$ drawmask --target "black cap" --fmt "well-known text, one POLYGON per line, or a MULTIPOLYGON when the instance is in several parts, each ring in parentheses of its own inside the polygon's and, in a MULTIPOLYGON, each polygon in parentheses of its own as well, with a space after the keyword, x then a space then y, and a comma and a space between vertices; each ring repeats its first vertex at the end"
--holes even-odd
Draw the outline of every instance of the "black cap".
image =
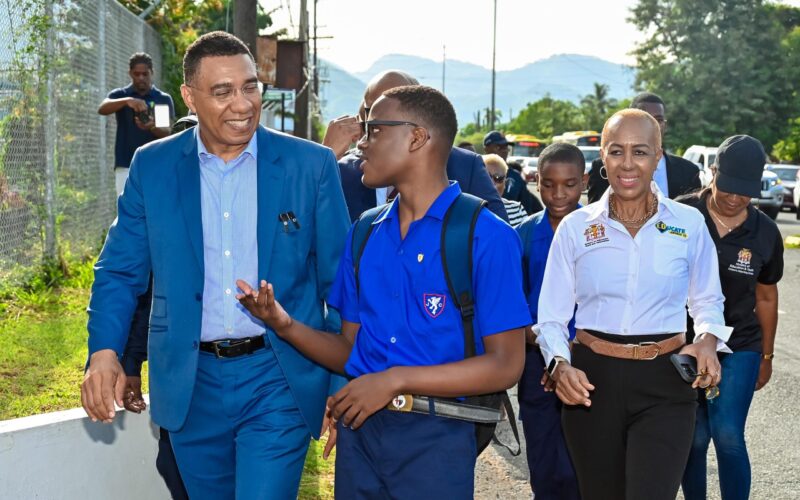
POLYGON ((505 145, 509 144, 505 137, 501 132, 497 131, 491 131, 485 135, 483 142, 484 146, 495 144, 498 145, 505 145))
POLYGON ((717 171, 715 181, 717 188, 725 192, 755 198, 761 197, 761 181, 766 161, 766 154, 762 144, 756 139, 747 135, 737 135, 728 138, 719 146, 716 159, 717 171))

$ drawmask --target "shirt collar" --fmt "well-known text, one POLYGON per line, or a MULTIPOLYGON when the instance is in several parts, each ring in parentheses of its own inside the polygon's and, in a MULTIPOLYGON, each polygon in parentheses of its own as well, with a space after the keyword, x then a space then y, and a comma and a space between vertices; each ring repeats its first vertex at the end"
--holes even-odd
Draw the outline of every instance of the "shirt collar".
POLYGON ((658 162, 656 170, 664 170, 666 167, 666 153, 664 153, 658 162))
POLYGON ((148 97, 153 97, 157 95, 159 91, 157 89, 155 85, 151 85, 150 90, 145 94, 139 94, 134 88, 132 83, 129 83, 123 90, 127 93, 131 95, 136 95, 148 97))
MULTIPOLYGON (((200 126, 199 124, 195 126, 196 130, 196 134, 198 157, 201 161, 206 158, 215 157, 217 156, 208 152, 200 136, 200 126)), ((258 149, 257 144, 257 133, 254 133, 247 146, 234 161, 239 160, 245 154, 250 155, 252 159, 257 159, 257 153, 258 149)))
MULTIPOLYGON (((440 194, 429 208, 424 217, 432 217, 442 221, 446 213, 449 208, 455 200, 462 192, 457 181, 449 181, 449 186, 440 194)), ((400 194, 391 202, 388 210, 385 210, 372 224, 378 224, 384 221, 396 217, 399 205, 400 194)))
MULTIPOLYGON (((613 191, 610 185, 600 199, 596 202, 589 205, 589 214, 587 221, 594 220, 602 216, 607 219, 609 212, 609 203, 610 195, 613 191)), ((652 193, 656 194, 658 206, 658 213, 665 209, 673 215, 675 215, 670 206, 671 200, 665 197, 657 185, 655 181, 651 181, 650 185, 652 193)))

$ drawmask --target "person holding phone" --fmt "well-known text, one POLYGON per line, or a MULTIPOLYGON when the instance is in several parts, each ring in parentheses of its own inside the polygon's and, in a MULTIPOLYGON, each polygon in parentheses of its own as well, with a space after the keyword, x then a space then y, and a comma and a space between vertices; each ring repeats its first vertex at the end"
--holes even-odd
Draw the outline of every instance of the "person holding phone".
POLYGON ((141 146, 170 134, 170 123, 175 116, 173 98, 153 85, 153 60, 148 53, 138 52, 129 57, 129 75, 132 82, 124 87, 112 90, 99 106, 98 113, 102 115, 115 114, 117 125, 115 144, 115 184, 117 194, 121 193, 128 175, 128 171, 134 152, 141 146), (156 117, 163 119, 163 105, 168 107, 168 119, 166 123, 158 123, 156 117))
POLYGON ((603 127, 601 149, 605 173, 610 186, 600 200, 565 216, 555 233, 546 264, 534 330, 557 395, 564 404, 562 426, 583 499, 675 499, 692 442, 697 404, 696 387, 714 387, 722 377, 717 351, 724 350, 732 329, 725 326, 716 250, 699 211, 666 198, 652 179, 663 152, 658 123, 649 113, 636 109, 626 109, 614 114, 603 127), (670 354, 679 352, 696 358, 699 375, 691 385, 684 382, 670 360, 670 354), (686 344, 686 304, 698 334, 692 344, 686 344), (574 314, 576 331, 575 342, 570 350, 568 325, 574 314))
POLYGON ((706 498, 707 485, 706 464, 709 442, 713 440, 717 456, 721 494, 724 500, 749 498, 751 479, 751 470, 744 434, 745 423, 754 392, 767 385, 771 376, 778 316, 778 295, 777 284, 783 274, 783 241, 777 224, 762 212, 750 205, 750 198, 760 196, 762 175, 766 159, 764 148, 757 139, 744 135, 727 138, 719 148, 714 167, 714 178, 710 186, 697 194, 689 195, 678 200, 699 210, 702 214, 718 254, 721 286, 726 299, 724 313, 726 324, 733 326, 733 333, 727 343, 733 353, 721 355, 721 362, 725 375, 718 398, 708 400, 701 393, 692 448, 682 482, 683 493, 687 500, 706 498))

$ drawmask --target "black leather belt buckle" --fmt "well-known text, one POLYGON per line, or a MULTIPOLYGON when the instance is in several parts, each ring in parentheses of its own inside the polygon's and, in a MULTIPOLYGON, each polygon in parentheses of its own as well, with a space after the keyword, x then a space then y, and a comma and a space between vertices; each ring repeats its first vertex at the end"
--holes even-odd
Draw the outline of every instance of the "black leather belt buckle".
POLYGON ((208 342, 201 342, 200 347, 202 351, 213 353, 218 358, 233 358, 252 353, 259 349, 265 347, 265 342, 263 336, 242 339, 230 340, 231 341, 223 340, 208 342))

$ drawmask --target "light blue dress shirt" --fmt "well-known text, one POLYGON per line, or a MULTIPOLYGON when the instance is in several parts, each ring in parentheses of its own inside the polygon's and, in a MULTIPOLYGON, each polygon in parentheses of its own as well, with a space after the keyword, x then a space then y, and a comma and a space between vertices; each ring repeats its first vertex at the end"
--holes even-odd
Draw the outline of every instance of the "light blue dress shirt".
POLYGON ((668 182, 666 168, 666 153, 664 153, 659 161, 653 177, 653 181, 655 181, 658 187, 665 196, 665 197, 669 197, 668 186, 668 182))
POLYGON ((204 256, 204 279, 201 341, 245 338, 264 334, 265 326, 261 321, 254 318, 236 300, 237 289, 235 280, 242 279, 257 287, 258 271, 257 218, 257 142, 255 133, 245 150, 235 159, 227 163, 217 156, 208 152, 200 137, 198 128, 197 140, 201 186, 201 202, 204 256))

